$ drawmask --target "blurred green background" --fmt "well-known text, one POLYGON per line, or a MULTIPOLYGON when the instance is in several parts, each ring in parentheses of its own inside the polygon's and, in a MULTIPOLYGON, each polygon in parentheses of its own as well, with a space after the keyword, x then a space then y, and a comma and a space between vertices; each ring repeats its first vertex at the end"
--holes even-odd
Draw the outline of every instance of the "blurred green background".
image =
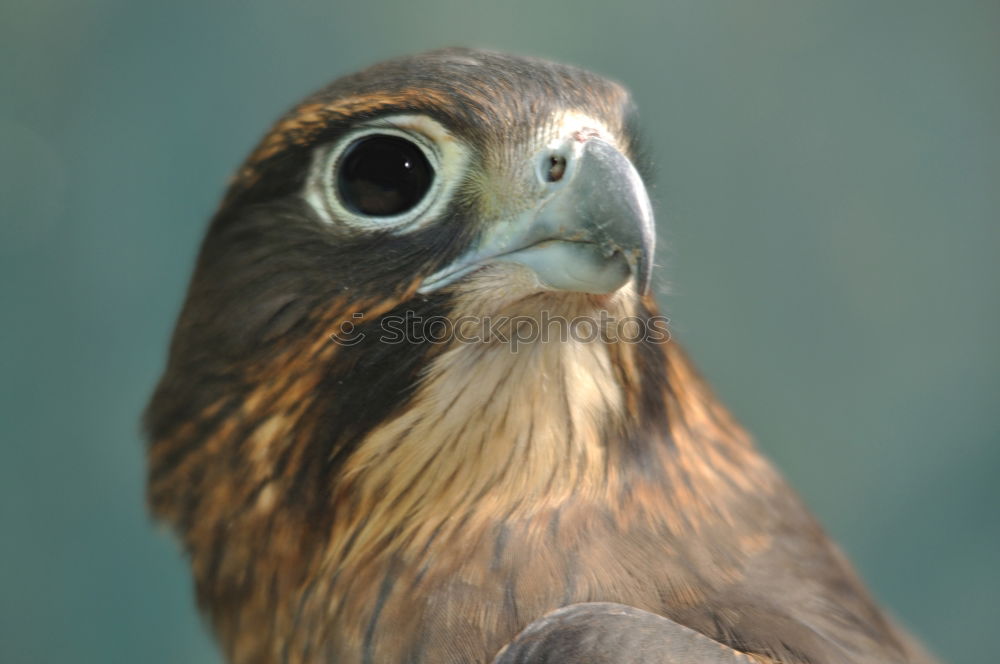
POLYGON ((719 391, 856 562, 877 596, 942 655, 953 662, 994 662, 999 587, 1000 353, 1000 2, 900 0, 770 1, 497 2, 478 6, 449 2, 176 2, 3 0, 0 4, 0 210, 2 430, 0 481, 0 663, 213 663, 219 658, 194 609, 187 568, 173 542, 149 524, 143 502, 143 451, 138 418, 160 369, 200 236, 228 176, 273 119, 302 95, 338 76, 385 57, 443 45, 488 46, 572 62, 616 78, 634 90, 659 172, 654 191, 660 225, 662 298, 677 332, 719 391))

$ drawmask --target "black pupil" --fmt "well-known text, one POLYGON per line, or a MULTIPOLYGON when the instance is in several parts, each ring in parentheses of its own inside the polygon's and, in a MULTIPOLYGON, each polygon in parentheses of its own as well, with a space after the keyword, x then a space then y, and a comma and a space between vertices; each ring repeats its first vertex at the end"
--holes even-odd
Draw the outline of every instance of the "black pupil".
POLYGON ((371 135, 359 139, 346 148, 339 161, 338 189, 341 200, 352 211, 370 216, 390 216, 403 213, 411 209, 421 201, 430 187, 434 174, 422 150, 413 143, 400 137, 388 135, 371 135))

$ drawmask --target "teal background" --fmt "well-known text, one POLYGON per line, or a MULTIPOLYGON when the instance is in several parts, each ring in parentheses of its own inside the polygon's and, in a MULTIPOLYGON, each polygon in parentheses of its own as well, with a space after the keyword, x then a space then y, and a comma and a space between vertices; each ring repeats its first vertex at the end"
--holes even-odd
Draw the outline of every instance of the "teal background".
POLYGON ((150 525, 143 502, 143 451, 138 418, 160 369, 200 236, 228 176, 275 117, 308 91, 377 59, 441 45, 477 45, 541 55, 591 68, 622 81, 634 91, 659 171, 654 189, 660 226, 662 299, 676 331, 715 386, 852 557, 878 597, 943 656, 953 662, 994 662, 999 596, 1000 408, 1000 263, 1000 2, 721 0, 602 2, 389 3, 0 0, 0 350, 2 453, 0 464, 0 663, 212 663, 219 658, 193 607, 187 568, 172 540, 150 525))

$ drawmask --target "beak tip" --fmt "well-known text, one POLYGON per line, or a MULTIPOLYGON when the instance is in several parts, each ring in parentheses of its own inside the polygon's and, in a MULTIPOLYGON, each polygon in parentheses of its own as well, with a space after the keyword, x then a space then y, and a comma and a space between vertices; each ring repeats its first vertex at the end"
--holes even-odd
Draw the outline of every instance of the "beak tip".
POLYGON ((651 287, 653 267, 652 258, 653 244, 650 238, 645 238, 645 240, 640 248, 634 249, 627 254, 629 266, 631 270, 637 293, 641 296, 646 296, 650 291, 651 287))
POLYGON ((643 297, 649 294, 651 287, 652 275, 650 269, 640 264, 638 273, 636 276, 636 289, 639 295, 643 297))

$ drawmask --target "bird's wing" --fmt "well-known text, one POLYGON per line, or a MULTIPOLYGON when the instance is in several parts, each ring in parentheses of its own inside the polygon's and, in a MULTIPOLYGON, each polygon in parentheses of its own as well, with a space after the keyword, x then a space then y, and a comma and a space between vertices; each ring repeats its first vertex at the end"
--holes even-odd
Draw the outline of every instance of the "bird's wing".
POLYGON ((614 603, 577 603, 555 610, 532 622, 499 652, 492 664, 565 664, 580 662, 591 664, 761 664, 762 660, 734 650, 700 633, 661 616, 632 607, 614 603))

